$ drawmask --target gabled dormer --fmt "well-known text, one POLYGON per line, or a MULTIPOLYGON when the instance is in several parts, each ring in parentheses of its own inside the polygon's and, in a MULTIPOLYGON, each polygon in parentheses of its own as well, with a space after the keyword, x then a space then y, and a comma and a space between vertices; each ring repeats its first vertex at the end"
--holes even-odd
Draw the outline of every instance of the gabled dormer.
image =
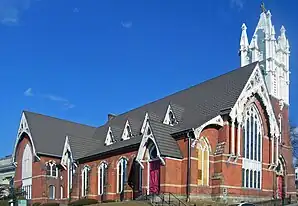
POLYGON ((130 125, 128 119, 125 124, 125 126, 123 130, 122 137, 121 139, 123 140, 127 140, 131 138, 132 137, 132 133, 130 125))
POLYGON ((140 133, 143 134, 145 130, 147 122, 149 121, 149 116, 147 112, 145 115, 145 116, 141 129, 140 133))
POLYGON ((178 122, 171 107, 171 105, 169 105, 167 109, 165 117, 163 123, 166 124, 173 126, 174 125, 178 124, 178 122))
POLYGON ((105 141, 105 145, 108 146, 114 143, 115 141, 111 128, 110 126, 108 129, 108 130, 105 141))

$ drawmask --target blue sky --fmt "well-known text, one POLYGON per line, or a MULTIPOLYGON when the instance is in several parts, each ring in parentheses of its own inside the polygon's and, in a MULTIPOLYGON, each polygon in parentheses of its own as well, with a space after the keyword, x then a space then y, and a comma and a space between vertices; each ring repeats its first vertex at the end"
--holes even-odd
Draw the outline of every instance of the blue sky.
MULTIPOLYGON (((239 66, 238 48, 242 22, 247 23, 249 39, 253 33, 260 14, 260 1, 238 0, 201 1, 195 0, 138 0, 132 1, 92 0, 0 0, 0 75, 1 97, 0 101, 1 115, 0 123, 2 132, 1 137, 0 156, 10 154, 13 148, 22 110, 28 110, 96 126, 105 123, 108 113, 120 113, 141 105, 234 69, 239 66)), ((265 5, 272 13, 273 23, 278 31, 282 24, 285 25, 291 48, 291 120, 298 126, 298 97, 297 93, 298 81, 298 42, 297 35, 298 5, 295 0, 286 0, 280 1, 266 0, 265 5)))

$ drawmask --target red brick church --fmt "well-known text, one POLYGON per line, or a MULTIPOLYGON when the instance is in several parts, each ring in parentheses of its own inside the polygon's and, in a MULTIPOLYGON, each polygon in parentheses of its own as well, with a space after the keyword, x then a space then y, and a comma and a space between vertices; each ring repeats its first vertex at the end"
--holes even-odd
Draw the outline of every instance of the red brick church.
POLYGON ((31 112, 23 111, 12 157, 16 166, 15 185, 26 190, 26 198, 34 202, 43 202, 52 201, 63 202, 87 197, 100 200, 118 200, 135 199, 142 195, 165 193, 170 192, 181 198, 196 199, 209 199, 237 201, 247 200, 252 201, 286 197, 296 194, 295 185, 295 174, 292 164, 292 148, 289 136, 289 44, 283 25, 277 35, 271 20, 271 12, 263 10, 252 38, 249 44, 245 23, 243 24, 239 52, 241 67, 230 72, 119 115, 109 115, 106 123, 98 128, 31 112))

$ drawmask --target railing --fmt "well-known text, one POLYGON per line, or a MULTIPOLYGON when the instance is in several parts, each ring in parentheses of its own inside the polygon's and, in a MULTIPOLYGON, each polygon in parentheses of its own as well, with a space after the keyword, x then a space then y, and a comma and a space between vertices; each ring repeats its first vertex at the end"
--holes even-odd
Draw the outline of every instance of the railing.
POLYGON ((172 193, 168 192, 170 193, 163 193, 163 197, 167 197, 168 198, 167 201, 169 204, 169 205, 174 206, 172 205, 177 206, 187 206, 187 204, 178 198, 172 193))

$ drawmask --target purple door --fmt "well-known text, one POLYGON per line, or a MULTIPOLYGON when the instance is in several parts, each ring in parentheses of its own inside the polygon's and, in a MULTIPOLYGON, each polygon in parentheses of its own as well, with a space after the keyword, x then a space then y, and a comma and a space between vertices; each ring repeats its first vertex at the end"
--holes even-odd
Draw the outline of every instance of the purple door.
POLYGON ((150 176, 149 189, 149 193, 152 194, 158 194, 159 192, 159 188, 160 172, 160 161, 158 160, 156 161, 154 161, 150 162, 150 176))

